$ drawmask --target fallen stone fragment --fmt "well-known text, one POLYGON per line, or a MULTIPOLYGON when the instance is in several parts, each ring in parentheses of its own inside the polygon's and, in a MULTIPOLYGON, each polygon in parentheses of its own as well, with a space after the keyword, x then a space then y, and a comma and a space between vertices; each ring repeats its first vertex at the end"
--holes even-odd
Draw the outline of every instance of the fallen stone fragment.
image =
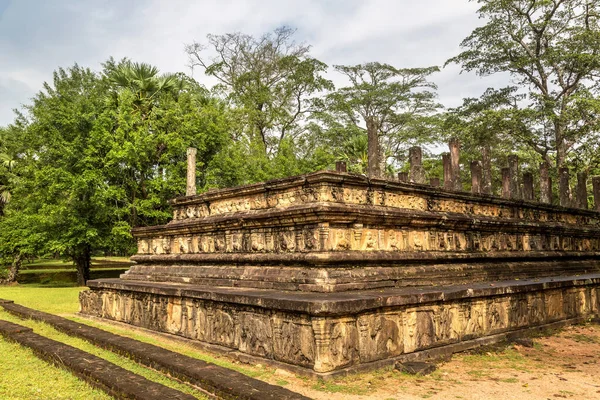
POLYGON ((419 374, 420 375, 427 375, 435 371, 437 368, 434 364, 423 362, 407 362, 403 363, 397 362, 394 369, 400 370, 399 371, 413 375, 419 374))
POLYGON ((531 348, 535 347, 534 346, 534 342, 533 339, 529 338, 518 338, 514 340, 514 343, 524 347, 531 348))

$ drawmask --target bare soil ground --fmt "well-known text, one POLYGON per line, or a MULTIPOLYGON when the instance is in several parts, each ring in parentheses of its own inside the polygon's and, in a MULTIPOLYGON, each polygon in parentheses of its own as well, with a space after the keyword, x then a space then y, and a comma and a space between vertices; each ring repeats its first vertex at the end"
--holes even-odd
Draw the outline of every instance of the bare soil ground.
POLYGON ((534 347, 525 347, 515 344, 510 344, 456 355, 449 361, 439 365, 435 372, 427 376, 412 376, 388 369, 331 381, 317 381, 290 376, 280 371, 267 375, 270 382, 277 383, 315 399, 337 400, 368 399, 390 400, 395 399, 550 399, 600 399, 600 325, 589 324, 568 327, 556 332, 547 332, 548 336, 533 338, 534 347))

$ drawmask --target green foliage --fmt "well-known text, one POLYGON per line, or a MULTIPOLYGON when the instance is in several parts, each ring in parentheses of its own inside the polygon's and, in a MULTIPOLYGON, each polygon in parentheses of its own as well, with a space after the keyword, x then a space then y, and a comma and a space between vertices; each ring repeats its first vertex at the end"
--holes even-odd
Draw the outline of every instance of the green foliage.
POLYGON ((435 142, 433 131, 436 125, 434 116, 440 105, 436 103, 435 85, 428 80, 429 76, 440 69, 436 67, 422 68, 399 69, 387 64, 374 62, 352 66, 336 65, 335 69, 349 80, 350 85, 330 93, 321 105, 323 111, 320 116, 327 129, 342 139, 341 146, 337 147, 346 160, 352 163, 351 169, 362 173, 366 167, 366 138, 358 138, 366 135, 363 127, 371 120, 379 138, 381 156, 399 161, 399 154, 411 145, 435 142))
POLYGON ((240 33, 230 33, 222 35, 208 35, 208 45, 194 43, 185 47, 192 65, 202 67, 206 74, 216 78, 219 83, 214 88, 217 92, 224 95, 236 112, 239 135, 243 136, 253 147, 259 144, 265 153, 271 155, 280 151, 285 139, 293 141, 304 132, 303 123, 312 109, 312 97, 319 92, 334 87, 330 81, 322 77, 327 65, 309 56, 309 46, 293 42, 294 29, 283 26, 258 38, 240 33), (212 49, 213 56, 206 56, 207 47, 212 49))
POLYGON ((100 250, 123 254, 131 253, 133 246, 130 231, 134 226, 164 224, 170 216, 167 200, 181 194, 185 184, 185 149, 190 146, 198 148, 199 179, 203 182, 211 159, 228 141, 226 112, 221 102, 210 98, 206 90, 187 77, 171 75, 161 76, 154 67, 123 61, 118 64, 110 59, 101 75, 77 66, 56 71, 52 84, 45 85, 12 128, 10 140, 18 156, 14 161, 10 202, 5 209, 6 215, 0 222, 3 227, 0 253, 9 258, 19 254, 61 254, 74 260, 83 279, 88 274, 91 252, 100 250))
MULTIPOLYGON (((544 159, 534 149, 535 144, 529 139, 529 130, 531 111, 519 108, 519 103, 525 96, 518 93, 515 87, 507 87, 498 90, 490 88, 479 98, 465 98, 462 106, 448 110, 443 117, 443 130, 445 138, 455 137, 460 140, 461 148, 461 160, 465 172, 469 170, 471 161, 481 161, 483 149, 487 149, 490 159, 490 165, 495 166, 507 165, 507 155, 516 153, 520 159, 521 169, 537 174, 539 163, 544 159)), ((492 186, 499 191, 501 187, 500 168, 492 168, 492 186)), ((464 174, 464 186, 468 189, 471 183, 468 174, 464 174)))
POLYGON ((585 0, 539 0, 523 1, 501 0, 478 0, 480 17, 486 21, 485 25, 474 30, 461 44, 464 51, 447 62, 460 63, 464 70, 486 75, 505 72, 510 73, 526 96, 519 101, 517 108, 523 112, 522 119, 525 128, 513 137, 513 141, 528 146, 549 162, 555 160, 557 167, 565 166, 571 157, 585 158, 583 164, 597 163, 598 155, 596 151, 579 151, 588 148, 597 148, 600 125, 600 86, 597 79, 600 72, 600 14, 598 4, 585 0))

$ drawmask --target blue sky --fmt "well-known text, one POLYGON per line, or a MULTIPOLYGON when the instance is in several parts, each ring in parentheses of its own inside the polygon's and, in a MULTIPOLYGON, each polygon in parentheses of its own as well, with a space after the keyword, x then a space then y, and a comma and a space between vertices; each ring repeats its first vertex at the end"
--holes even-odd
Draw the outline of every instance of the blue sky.
MULTIPOLYGON (((483 23, 476 16, 477 3, 464 0, 223 0, 216 1, 150 0, 0 0, 0 126, 10 123, 14 117, 12 110, 28 103, 33 95, 41 89, 44 81, 49 81, 55 69, 77 64, 97 70, 106 59, 128 57, 134 61, 147 62, 157 66, 163 72, 190 72, 184 46, 194 41, 202 42, 208 33, 241 32, 258 35, 284 24, 297 28, 297 40, 313 45, 311 55, 330 65, 359 63, 371 61, 386 62, 398 67, 442 66, 446 60, 459 52, 459 44, 473 29, 483 23)), ((457 106, 464 97, 479 96, 487 87, 506 85, 506 76, 490 77, 483 79, 470 74, 460 74, 458 66, 450 66, 432 77, 439 87, 440 102, 448 106, 457 106)), ((209 86, 211 82, 197 69, 193 77, 209 86)), ((341 84, 340 78, 332 72, 329 77, 341 84)))

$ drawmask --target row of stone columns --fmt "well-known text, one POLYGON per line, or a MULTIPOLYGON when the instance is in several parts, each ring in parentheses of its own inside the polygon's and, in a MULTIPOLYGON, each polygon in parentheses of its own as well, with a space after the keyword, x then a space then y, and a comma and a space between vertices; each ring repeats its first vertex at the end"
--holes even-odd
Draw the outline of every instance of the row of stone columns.
MULTIPOLYGON (((515 199, 534 200, 534 190, 533 175, 528 172, 522 174, 522 190, 519 181, 519 164, 517 155, 509 155, 507 167, 501 169, 502 179, 502 197, 515 199)), ((559 205, 588 209, 587 176, 585 172, 578 172, 574 200, 572 197, 569 183, 570 179, 568 168, 559 168, 559 205)), ((450 152, 442 155, 444 176, 444 188, 449 190, 462 191, 462 186, 460 178, 460 146, 458 140, 452 139, 449 143, 450 152)), ((471 181, 471 193, 491 194, 491 165, 488 148, 482 150, 482 161, 474 161, 470 163, 471 181)), ((398 181, 409 182, 420 184, 426 184, 426 173, 422 164, 422 149, 416 146, 409 149, 409 173, 403 172, 398 173, 398 181)), ((196 195, 196 148, 187 148, 187 179, 186 196, 196 195)), ((552 183, 549 174, 549 165, 545 162, 540 164, 540 203, 552 203, 552 183)), ((600 211, 600 176, 594 176, 592 181, 595 210, 600 211)), ((346 163, 339 160, 336 164, 336 172, 346 172, 346 163)), ((430 179, 429 185, 436 187, 440 187, 440 179, 435 177, 430 179)))
MULTIPOLYGON (((502 197, 512 199, 534 200, 534 184, 533 173, 525 172, 521 175, 519 171, 519 160, 517 155, 509 155, 508 160, 508 166, 501 169, 502 183, 502 197)), ((570 177, 568 168, 561 168, 559 172, 559 204, 563 206, 588 209, 587 174, 582 172, 577 174, 577 184, 574 199, 569 184, 570 177)), ((442 155, 444 188, 450 190, 463 191, 460 175, 460 146, 458 140, 452 139, 449 143, 450 152, 442 155)), ((478 194, 491 194, 491 164, 489 154, 489 149, 483 149, 482 154, 482 161, 474 161, 470 163, 471 183, 471 192, 478 194)), ((426 184, 426 174, 422 164, 422 149, 416 146, 409 149, 409 172, 398 172, 398 180, 402 182, 408 182, 420 184, 426 184)), ((552 183, 549 172, 551 167, 545 162, 540 164, 540 203, 552 203, 552 183)), ((595 209, 600 211, 600 177, 593 177, 592 181, 595 209)), ((429 182, 430 186, 440 186, 440 178, 431 178, 429 182)))

